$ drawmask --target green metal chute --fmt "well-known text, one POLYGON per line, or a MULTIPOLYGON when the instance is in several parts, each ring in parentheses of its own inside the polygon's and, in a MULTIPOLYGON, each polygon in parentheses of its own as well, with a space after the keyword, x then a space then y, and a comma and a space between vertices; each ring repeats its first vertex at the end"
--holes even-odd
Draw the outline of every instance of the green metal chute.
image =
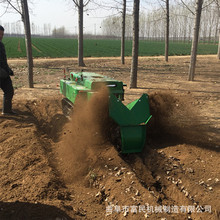
POLYGON ((146 136, 146 126, 145 126, 152 116, 150 114, 149 99, 147 94, 143 94, 140 99, 134 101, 125 106, 121 101, 111 94, 109 104, 109 115, 120 127, 122 146, 122 153, 141 152, 145 144, 146 136))

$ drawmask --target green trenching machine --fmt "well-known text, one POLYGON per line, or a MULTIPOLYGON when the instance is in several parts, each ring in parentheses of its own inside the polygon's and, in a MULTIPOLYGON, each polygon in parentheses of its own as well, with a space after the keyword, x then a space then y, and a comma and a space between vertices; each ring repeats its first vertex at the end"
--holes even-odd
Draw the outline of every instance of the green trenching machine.
POLYGON ((88 100, 97 90, 102 84, 106 85, 109 91, 109 116, 117 123, 120 128, 121 142, 121 153, 130 153, 141 152, 145 144, 146 138, 146 125, 151 117, 149 106, 149 99, 147 94, 143 94, 140 98, 126 105, 123 104, 124 96, 123 82, 95 73, 87 72, 70 72, 70 75, 68 79, 65 76, 60 82, 60 91, 64 96, 62 103, 63 110, 64 114, 68 114, 70 110, 73 106, 77 97, 82 96, 88 100))

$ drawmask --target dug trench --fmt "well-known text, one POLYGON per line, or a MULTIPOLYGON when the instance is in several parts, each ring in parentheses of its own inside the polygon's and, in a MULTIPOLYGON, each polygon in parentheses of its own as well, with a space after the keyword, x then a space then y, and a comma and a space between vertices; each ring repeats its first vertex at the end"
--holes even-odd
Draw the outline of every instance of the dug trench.
POLYGON ((107 103, 103 98, 103 94, 93 99, 88 103, 80 103, 74 112, 70 121, 62 114, 61 103, 61 96, 27 101, 21 100, 15 103, 15 108, 19 112, 19 116, 0 117, 0 124, 3 135, 1 139, 1 189, 0 193, 2 200, 0 215, 1 219, 14 219, 16 215, 24 219, 36 218, 43 219, 76 219, 82 218, 91 219, 102 219, 107 218, 120 219, 124 218, 131 219, 154 219, 158 218, 177 219, 219 219, 219 205, 218 201, 220 184, 219 179, 219 170, 215 169, 219 165, 215 139, 211 142, 204 138, 204 130, 198 123, 200 122, 198 114, 192 111, 184 98, 171 93, 159 92, 150 94, 150 103, 153 119, 147 128, 147 142, 142 154, 121 155, 105 135, 111 132, 107 111, 107 103), (125 207, 131 208, 127 211, 125 207))

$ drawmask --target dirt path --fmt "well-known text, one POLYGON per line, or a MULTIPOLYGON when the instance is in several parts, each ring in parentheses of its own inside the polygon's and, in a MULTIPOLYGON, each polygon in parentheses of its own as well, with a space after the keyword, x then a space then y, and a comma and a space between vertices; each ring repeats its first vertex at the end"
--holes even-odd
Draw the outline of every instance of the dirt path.
MULTIPOLYGON (((59 93, 59 81, 63 76, 63 68, 67 67, 71 70, 79 71, 76 59, 45 59, 35 61, 34 75, 35 89, 27 88, 27 81, 25 61, 17 60, 9 61, 15 73, 13 81, 15 87, 14 108, 19 114, 18 116, 0 116, 0 164, 0 198, 0 219, 125 219, 211 219, 220 219, 220 162, 219 158, 220 140, 220 86, 220 62, 213 56, 199 56, 195 82, 187 82, 187 76, 189 57, 171 57, 169 63, 165 63, 162 57, 139 58, 138 89, 125 88, 125 104, 137 98, 143 93, 148 93, 150 97, 151 111, 153 118, 148 127, 147 142, 144 151, 140 154, 120 155, 111 143, 101 135, 103 129, 108 128, 108 123, 102 121, 102 128, 94 126, 93 116, 97 120, 104 111, 104 107, 98 103, 92 104, 98 108, 86 108, 70 122, 62 115, 61 104, 62 97, 59 93)), ((87 58, 85 70, 101 73, 118 79, 129 85, 130 59, 126 58, 126 64, 121 66, 119 58, 87 58)))

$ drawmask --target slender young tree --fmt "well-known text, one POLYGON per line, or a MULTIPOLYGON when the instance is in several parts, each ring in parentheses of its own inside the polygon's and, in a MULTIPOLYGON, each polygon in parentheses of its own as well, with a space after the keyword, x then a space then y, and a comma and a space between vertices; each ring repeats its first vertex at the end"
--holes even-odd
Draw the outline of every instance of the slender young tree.
POLYGON ((169 50, 169 20, 170 22, 169 13, 169 0, 166 0, 166 26, 165 41, 165 61, 168 62, 169 50))
POLYGON ((24 22, 25 36, 26 48, 27 54, 28 72, 28 77, 29 87, 31 88, 35 87, 33 85, 33 60, 32 51, 31 34, 30 26, 29 13, 27 0, 21 0, 22 12, 22 21, 24 22))
POLYGON ((122 19, 122 28, 121 43, 121 63, 124 64, 125 64, 125 35, 126 19, 126 0, 123 0, 123 4, 122 19))
POLYGON ((200 22, 201 14, 202 10, 203 0, 197 0, 196 3, 196 11, 195 18, 194 31, 192 43, 191 52, 191 56, 189 72, 188 79, 189 81, 193 81, 194 80, 195 70, 196 65, 197 51, 199 36, 200 22))
MULTIPOLYGON (((219 22, 218 27, 219 36, 218 47, 217 57, 220 61, 220 24, 219 22)), ((220 21, 220 0, 215 0, 216 6, 217 6, 218 16, 218 21, 220 21)))
POLYGON ((78 65, 82 67, 86 65, 85 64, 83 58, 84 58, 83 51, 83 17, 84 7, 86 7, 90 1, 91 0, 86 0, 85 2, 82 0, 73 0, 73 1, 75 5, 78 9, 78 65))
POLYGON ((218 48, 217 57, 220 61, 220 27, 219 29, 219 39, 218 48))
MULTIPOLYGON (((161 1, 160 3, 158 0, 158 2, 160 5, 162 10, 161 11, 160 13, 159 11, 159 16, 164 16, 163 14, 165 14, 165 22, 166 24, 165 31, 164 36, 165 34, 165 49, 164 47, 165 51, 164 56, 166 62, 168 62, 169 56, 169 40, 170 30, 169 32, 170 26, 170 11, 169 2, 171 1, 167 0, 161 0, 161 1), (161 3, 165 4, 165 8, 161 3), (162 15, 161 14, 162 12, 162 15)), ((161 27, 158 27, 156 31, 161 30, 161 27)), ((159 36, 162 37, 163 33, 159 36)), ((154 15, 152 16, 155 16, 155 12, 154 15)), ((156 20, 156 18, 153 19, 156 20)), ((159 18, 158 20, 160 20, 159 18)))
POLYGON ((33 59, 32 52, 31 33, 30 26, 29 13, 27 0, 20 0, 20 4, 19 1, 16 1, 16 3, 9 0, 6 0, 6 1, 15 11, 21 15, 22 20, 24 24, 25 33, 26 51, 27 56, 28 72, 28 77, 29 87, 31 88, 35 87, 33 85, 33 59), (21 9, 20 11, 20 7, 21 5, 21 9), (18 6, 15 6, 16 5, 18 6))
POLYGON ((133 34, 132 51, 132 61, 131 66, 130 83, 130 88, 136 88, 137 86, 137 78, 138 62, 138 58, 139 40, 139 14, 140 0, 134 0, 133 11, 133 34))

